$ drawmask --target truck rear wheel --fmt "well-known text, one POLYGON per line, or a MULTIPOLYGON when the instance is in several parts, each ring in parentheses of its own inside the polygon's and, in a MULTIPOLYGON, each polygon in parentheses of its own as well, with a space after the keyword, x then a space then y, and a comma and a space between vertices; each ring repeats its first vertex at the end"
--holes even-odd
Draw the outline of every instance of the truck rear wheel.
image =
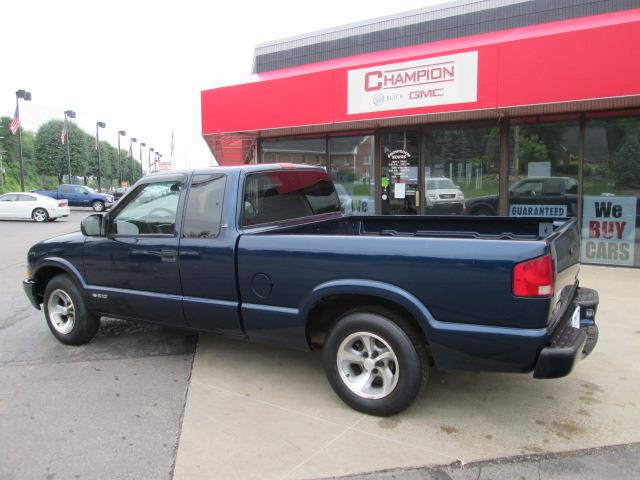
POLYGON ((388 416, 401 412, 413 403, 423 384, 427 381, 429 365, 424 341, 411 325, 401 316, 390 310, 367 307, 348 312, 338 320, 327 336, 323 348, 323 361, 326 374, 331 385, 340 398, 354 409, 371 415, 388 416))
POLYGON ((60 274, 51 279, 46 287, 43 302, 44 312, 47 323, 54 336, 62 343, 70 345, 79 345, 89 342, 99 330, 100 320, 89 312, 80 291, 70 277, 65 274, 60 274))
POLYGON ((95 212, 100 212, 104 211, 105 207, 105 204, 101 201, 95 201, 92 203, 92 207, 95 212))

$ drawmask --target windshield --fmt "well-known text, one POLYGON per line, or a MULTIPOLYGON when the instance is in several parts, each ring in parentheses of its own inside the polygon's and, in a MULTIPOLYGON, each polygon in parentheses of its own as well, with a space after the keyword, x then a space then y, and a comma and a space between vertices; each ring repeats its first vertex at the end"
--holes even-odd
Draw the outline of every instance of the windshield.
POLYGON ((427 179, 427 190, 433 190, 452 189, 456 189, 455 184, 448 178, 441 178, 437 179, 427 179))

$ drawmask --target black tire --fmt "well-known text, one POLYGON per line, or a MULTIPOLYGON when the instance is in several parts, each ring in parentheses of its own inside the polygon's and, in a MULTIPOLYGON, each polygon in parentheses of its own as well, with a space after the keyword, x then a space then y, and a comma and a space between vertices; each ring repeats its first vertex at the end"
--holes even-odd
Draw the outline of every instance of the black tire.
POLYGON ((35 208, 32 212, 31 218, 36 222, 40 223, 48 221, 49 217, 48 211, 44 208, 38 207, 39 208, 35 208))
POLYGON ((52 333, 61 343, 69 345, 79 345, 87 343, 94 337, 100 327, 100 322, 99 318, 91 314, 86 307, 85 302, 78 288, 71 278, 65 274, 61 274, 52 278, 47 285, 44 294, 43 309, 47 323, 52 333), (71 324, 66 324, 69 328, 68 332, 64 329, 59 322, 56 327, 56 314, 51 309, 50 302, 60 306, 64 306, 64 302, 56 302, 65 295, 70 299, 73 315, 62 315, 62 317, 71 318, 71 324))
POLYGON ((49 222, 53 222, 57 220, 57 216, 56 218, 48 218, 47 221, 49 222))
POLYGON ((95 201, 91 204, 92 208, 95 212, 102 212, 105 210, 105 206, 104 202, 98 200, 96 201, 95 201))
POLYGON ((349 311, 336 322, 327 335, 323 348, 323 361, 326 375, 333 389, 342 400, 354 409, 367 414, 378 416, 389 416, 399 413, 410 406, 428 380, 429 365, 426 345, 423 338, 405 318, 392 310, 375 307, 364 307, 349 311), (338 352, 342 343, 362 332, 370 333, 385 341, 397 359, 397 379, 394 388, 382 398, 366 398, 354 392, 343 379, 338 364, 338 352))

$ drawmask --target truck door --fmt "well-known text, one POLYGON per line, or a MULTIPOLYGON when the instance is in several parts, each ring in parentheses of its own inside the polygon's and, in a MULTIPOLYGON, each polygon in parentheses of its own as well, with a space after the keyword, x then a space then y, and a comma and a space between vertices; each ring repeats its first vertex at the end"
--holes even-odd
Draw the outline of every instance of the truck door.
POLYGON ((126 318, 142 319, 167 325, 184 326, 178 260, 178 252, 181 206, 184 201, 183 187, 185 182, 185 176, 181 174, 172 174, 153 178, 137 186, 134 192, 105 216, 106 237, 88 237, 83 248, 83 254, 86 280, 89 285, 89 301, 94 309, 103 313, 126 318))
POLYGON ((75 186, 70 185, 61 185, 58 190, 57 199, 67 199, 69 206, 79 206, 76 200, 75 186))
POLYGON ((188 191, 179 248, 180 275, 183 295, 183 308, 187 324, 191 327, 221 334, 239 336, 243 335, 239 319, 238 306, 239 302, 236 285, 235 254, 236 233, 234 220, 236 199, 233 193, 234 189, 229 187, 229 179, 226 175, 218 173, 212 174, 194 174, 188 191), (223 210, 223 204, 229 205, 223 210))

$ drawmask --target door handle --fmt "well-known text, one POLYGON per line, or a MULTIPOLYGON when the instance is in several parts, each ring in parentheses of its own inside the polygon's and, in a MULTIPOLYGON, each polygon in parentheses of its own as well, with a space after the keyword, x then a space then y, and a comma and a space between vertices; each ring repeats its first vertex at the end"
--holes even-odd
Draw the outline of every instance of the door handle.
POLYGON ((161 250, 161 258, 163 262, 175 262, 177 258, 177 251, 175 250, 174 250, 165 249, 161 250))

